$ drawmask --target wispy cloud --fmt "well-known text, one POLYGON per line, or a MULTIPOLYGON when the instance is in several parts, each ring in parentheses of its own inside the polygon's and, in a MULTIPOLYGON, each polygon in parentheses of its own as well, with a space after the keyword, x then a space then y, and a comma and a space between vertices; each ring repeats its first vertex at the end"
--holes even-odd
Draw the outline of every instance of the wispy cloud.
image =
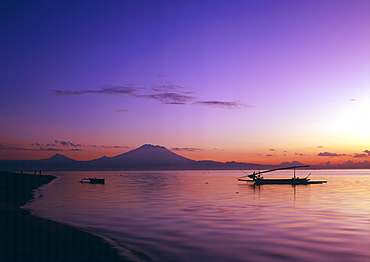
POLYGON ((41 147, 40 146, 39 151, 66 151, 64 149, 54 148, 45 148, 41 147))
POLYGON ((79 147, 83 146, 81 144, 77 144, 67 141, 63 141, 55 140, 55 143, 59 144, 63 146, 70 146, 75 147, 79 147))
POLYGON ((31 151, 37 151, 37 149, 27 148, 15 146, 11 146, 3 145, 0 144, 0 150, 9 150, 14 151, 12 150, 17 151, 24 151, 22 150, 31 151))
POLYGON ((325 156, 334 157, 347 156, 347 154, 342 154, 327 152, 321 152, 317 155, 320 156, 325 156))
POLYGON ((71 91, 57 90, 53 90, 53 95, 58 96, 71 96, 75 95, 94 94, 99 94, 120 95, 133 95, 136 91, 137 93, 137 88, 130 86, 115 86, 111 87, 101 87, 100 89, 96 90, 89 90, 71 91))
POLYGON ((181 148, 175 147, 170 149, 172 150, 170 151, 187 151, 189 152, 200 151, 203 149, 197 148, 181 148))
POLYGON ((21 145, 21 146, 13 144, 0 144, 0 150, 13 151, 86 151, 90 148, 94 148, 96 149, 100 148, 109 149, 129 149, 129 146, 115 145, 87 145, 79 143, 74 143, 69 141, 59 140, 55 140, 54 143, 47 143, 45 144, 37 142, 32 143, 28 145, 21 145))
POLYGON ((366 158, 370 156, 370 150, 364 150, 364 151, 360 153, 346 154, 342 154, 327 152, 322 152, 317 155, 319 156, 326 156, 333 157, 350 156, 356 158, 366 158))
POLYGON ((116 146, 118 145, 112 146, 107 146, 103 145, 99 147, 106 148, 121 148, 126 149, 131 147, 125 146, 116 146))
POLYGON ((78 148, 72 148, 66 149, 56 148, 50 147, 52 148, 45 148, 41 147, 38 149, 35 150, 38 151, 85 151, 85 150, 78 148))
MULTIPOLYGON (((150 87, 141 87, 130 84, 129 85, 108 87, 102 87, 96 90, 80 90, 76 91, 60 90, 53 90, 53 96, 72 96, 90 94, 118 95, 131 97, 135 98, 152 99, 156 100, 163 104, 172 105, 197 105, 225 109, 233 109, 250 108, 255 107, 244 103, 238 100, 234 101, 220 101, 216 100, 210 101, 205 100, 193 102, 198 99, 195 92, 191 91, 191 89, 171 83, 169 83, 162 85, 153 85, 150 87)), ((117 112, 127 112, 124 110, 117 110, 117 112)))
POLYGON ((295 153, 296 156, 306 156, 306 154, 302 153, 295 153))
POLYGON ((369 156, 367 154, 363 154, 362 152, 362 154, 356 153, 353 155, 353 157, 358 158, 365 158, 369 156))
POLYGON ((154 99, 159 101, 165 104, 187 104, 187 102, 189 102, 195 99, 195 97, 187 95, 176 93, 158 93, 160 94, 155 94, 142 96, 140 97, 144 97, 154 99))
POLYGON ((181 105, 185 105, 189 102, 193 101, 197 98, 193 96, 190 94, 194 94, 194 92, 190 92, 188 88, 173 84, 167 84, 165 85, 155 85, 148 89, 148 91, 152 92, 152 94, 148 94, 138 95, 138 97, 146 98, 150 99, 154 99, 164 104, 181 105))
POLYGON ((83 147, 83 148, 88 147, 96 148, 117 149, 126 149, 130 148, 129 146, 113 145, 87 145, 79 143, 74 143, 69 141, 59 140, 55 140, 55 143, 50 143, 44 144, 35 142, 30 144, 32 146, 37 146, 38 148, 39 149, 31 148, 20 148, 7 146, 7 147, 0 145, 0 149, 15 150, 28 150, 47 151, 86 151, 80 148, 83 147), (44 147, 48 147, 49 148, 44 148, 44 147))
POLYGON ((174 91, 183 93, 188 94, 192 93, 194 92, 186 91, 184 90, 189 90, 189 88, 177 85, 170 83, 163 85, 153 85, 150 89, 155 92, 169 92, 174 91))
POLYGON ((68 149, 68 151, 86 151, 79 148, 71 148, 73 149, 68 149))
POLYGON ((354 157, 359 158, 365 158, 370 156, 370 151, 368 150, 364 150, 363 153, 356 153, 352 156, 354 157))
MULTIPOLYGON (((57 148, 51 147, 45 148, 41 146, 37 148, 31 148, 14 146, 10 146, 0 145, 0 150, 18 151, 82 151, 84 150, 75 148, 67 149, 57 148)), ((39 143, 34 143, 31 145, 35 145, 39 143)))
POLYGON ((238 100, 229 102, 223 101, 198 101, 193 104, 195 105, 199 105, 217 108, 228 109, 234 109, 247 108, 251 108, 255 106, 248 105, 238 100))

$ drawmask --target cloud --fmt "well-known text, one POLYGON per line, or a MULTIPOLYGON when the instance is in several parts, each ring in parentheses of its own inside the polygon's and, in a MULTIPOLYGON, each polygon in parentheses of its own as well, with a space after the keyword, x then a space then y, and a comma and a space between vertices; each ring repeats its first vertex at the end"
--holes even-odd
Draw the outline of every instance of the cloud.
POLYGON ((63 146, 69 146, 68 142, 55 140, 55 142, 61 144, 63 146))
POLYGON ((1 145, 0 143, 0 150, 10 150, 19 151, 17 150, 22 151, 24 150, 29 151, 37 151, 37 149, 27 148, 20 147, 14 146, 9 146, 1 145))
POLYGON ((194 92, 184 92, 187 88, 172 84, 168 84, 166 85, 160 85, 152 86, 151 88, 137 87, 133 85, 118 86, 108 87, 103 87, 98 90, 87 90, 75 91, 53 90, 53 95, 58 96, 68 96, 90 94, 97 94, 120 95, 126 95, 138 98, 154 99, 161 102, 165 104, 185 104, 188 102, 195 100, 195 97, 190 95, 194 92))
MULTIPOLYGON (((109 145, 99 145, 101 146, 95 145, 84 145, 77 143, 73 143, 69 141, 67 142, 68 141, 55 140, 55 142, 63 146, 80 147, 89 147, 100 148, 124 148, 122 149, 131 148, 127 146, 109 145)), ((81 151, 81 149, 69 149, 69 151, 81 151)))
POLYGON ((276 151, 276 149, 271 149, 273 148, 269 149, 269 151, 276 151))
POLYGON ((321 152, 317 155, 320 156, 325 156, 334 157, 343 156, 347 156, 347 154, 340 154, 328 152, 321 152))
POLYGON ((319 153, 318 156, 327 156, 332 157, 349 156, 353 156, 355 158, 365 158, 370 156, 370 151, 368 150, 364 150, 363 153, 354 153, 353 155, 349 154, 340 154, 327 152, 319 153))
POLYGON ((134 94, 137 90, 136 88, 129 86, 115 86, 111 87, 103 87, 98 90, 89 90, 73 91, 53 90, 53 95, 58 96, 70 96, 74 95, 93 94, 99 94, 120 95, 130 95, 134 94))
POLYGON ((33 148, 21 147, 9 145, 0 144, 0 150, 24 151, 86 151, 80 148, 81 147, 106 148, 111 149, 124 149, 131 148, 127 146, 109 145, 99 145, 101 146, 93 145, 84 145, 73 143, 69 141, 55 140, 55 144, 50 143, 46 144, 36 143, 29 144, 32 146, 37 146, 37 148, 33 148), (58 148, 60 147, 65 147, 63 148, 58 148))
POLYGON ((355 153, 353 156, 353 157, 358 158, 365 158, 369 156, 367 154, 363 154, 355 153))
POLYGON ((153 85, 151 88, 152 91, 158 92, 162 92, 175 91, 181 93, 194 93, 192 92, 184 92, 181 90, 188 90, 188 88, 181 86, 168 83, 170 84, 162 85, 153 85))
POLYGON ((176 148, 171 148, 171 151, 186 151, 191 152, 203 150, 199 148, 182 148, 174 147, 176 148))
POLYGON ((300 156, 306 156, 306 154, 300 153, 295 153, 295 155, 300 156))
MULTIPOLYGON (((27 148, 23 147, 9 146, 0 145, 0 150, 4 150, 19 151, 66 151, 62 149, 52 148, 44 148, 41 146, 38 148, 27 148)), ((35 143, 31 144, 34 145, 39 145, 41 144, 35 143)))
POLYGON ((66 151, 62 149, 52 148, 44 148, 40 147, 39 150, 40 151, 66 151))
POLYGON ((114 146, 106 146, 103 145, 99 147, 106 148, 122 148, 126 149, 127 148, 131 148, 127 146, 116 146, 118 145, 114 146))
POLYGON ((128 112, 130 110, 126 110, 123 109, 119 110, 114 110, 117 112, 128 112))
MULTIPOLYGON (((220 101, 216 100, 210 101, 197 101, 189 104, 197 99, 198 99, 195 95, 189 88, 173 84, 174 83, 169 83, 162 85, 154 85, 150 87, 140 87, 130 84, 130 85, 107 87, 102 87, 97 90, 80 90, 76 91, 60 90, 53 90, 53 96, 72 96, 90 94, 124 95, 129 96, 134 98, 153 99, 167 105, 198 105, 224 109, 231 109, 250 108, 255 107, 244 103, 238 100, 234 101, 220 101)), ((127 112, 123 110, 117 110, 117 112, 127 112)))
POLYGON ((71 142, 67 141, 69 142, 63 141, 55 140, 55 143, 58 143, 63 146, 69 146, 76 147, 80 147, 83 145, 79 144, 75 144, 71 142))
POLYGON ((181 86, 180 86, 173 84, 167 84, 165 85, 157 85, 150 87, 150 91, 154 92, 154 94, 147 94, 137 96, 150 99, 154 99, 164 104, 175 105, 185 105, 189 102, 193 101, 197 98, 193 96, 194 92, 186 91, 188 88, 181 86))
POLYGON ((186 103, 182 102, 168 102, 170 103, 166 103, 164 104, 171 105, 188 105, 186 103))
POLYGON ((252 106, 245 104, 238 100, 235 101, 228 102, 222 101, 198 101, 193 104, 195 105, 199 105, 212 107, 226 109, 232 109, 247 108, 251 108, 255 106, 252 106))
POLYGON ((151 98, 159 101, 165 104, 186 104, 186 103, 195 99, 195 97, 187 95, 176 93, 158 93, 160 94, 146 95, 141 97, 151 98))
POLYGON ((368 150, 364 150, 363 152, 365 153, 355 153, 353 157, 360 158, 365 158, 370 156, 370 151, 368 150))

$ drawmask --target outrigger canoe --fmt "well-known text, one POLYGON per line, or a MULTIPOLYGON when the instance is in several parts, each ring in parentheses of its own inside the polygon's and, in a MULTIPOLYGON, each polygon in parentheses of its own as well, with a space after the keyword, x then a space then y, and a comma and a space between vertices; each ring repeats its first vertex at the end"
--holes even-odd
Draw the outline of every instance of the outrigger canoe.
POLYGON ((99 184, 105 184, 105 179, 95 178, 84 178, 79 181, 81 183, 99 184))
POLYGON ((295 170, 296 168, 300 168, 309 167, 309 165, 304 165, 306 166, 298 166, 279 168, 264 171, 254 172, 250 175, 243 176, 238 178, 238 181, 254 182, 256 185, 271 184, 286 184, 297 185, 318 184, 327 183, 327 181, 311 181, 308 177, 312 174, 310 173, 307 177, 303 178, 296 177, 295 170), (279 170, 284 170, 287 169, 294 169, 294 176, 290 179, 266 179, 260 174, 279 170), (251 179, 243 179, 247 177, 251 179))

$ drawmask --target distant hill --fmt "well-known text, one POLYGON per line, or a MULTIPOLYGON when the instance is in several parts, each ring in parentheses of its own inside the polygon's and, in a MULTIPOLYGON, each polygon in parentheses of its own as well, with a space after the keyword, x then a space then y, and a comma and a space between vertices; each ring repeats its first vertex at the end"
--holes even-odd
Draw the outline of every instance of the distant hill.
POLYGON ((106 169, 150 169, 182 169, 187 167, 193 165, 196 161, 181 156, 170 151, 164 147, 146 144, 138 148, 123 154, 113 157, 104 157, 94 160, 90 161, 86 167, 90 167, 106 169))
POLYGON ((65 166, 69 169, 78 169, 82 161, 77 161, 60 154, 56 154, 51 157, 46 159, 36 160, 0 160, 0 169, 7 171, 7 170, 14 171, 30 171, 37 170, 37 172, 40 170, 63 170, 65 166))
MULTIPOLYGON (((297 161, 289 162, 284 162, 279 165, 262 165, 253 163, 227 162, 226 163, 208 160, 200 161, 189 159, 172 152, 165 147, 146 144, 138 148, 122 154, 112 157, 108 157, 104 156, 100 158, 88 161, 79 161, 72 159, 60 154, 56 154, 50 158, 38 160, 0 160, 0 170, 7 171, 32 171, 37 170, 48 171, 67 170, 65 171, 78 170, 144 170, 238 170, 243 169, 262 170, 282 167, 306 165, 297 161)), ((343 166, 327 165, 323 165, 311 166, 311 168, 370 168, 370 163, 366 161, 363 163, 349 163, 343 166)))

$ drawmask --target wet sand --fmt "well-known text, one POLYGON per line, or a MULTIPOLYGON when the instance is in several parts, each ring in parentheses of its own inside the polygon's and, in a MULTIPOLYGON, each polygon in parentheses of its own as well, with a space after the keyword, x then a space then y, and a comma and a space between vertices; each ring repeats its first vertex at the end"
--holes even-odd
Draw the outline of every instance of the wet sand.
POLYGON ((55 177, 51 176, 13 173, 0 171, 0 255, 1 261, 23 261, 21 262, 32 261, 38 262, 47 261, 119 261, 125 261, 111 245, 99 237, 72 227, 46 219, 34 216, 29 211, 19 208, 32 199, 32 190, 52 181, 55 177))

